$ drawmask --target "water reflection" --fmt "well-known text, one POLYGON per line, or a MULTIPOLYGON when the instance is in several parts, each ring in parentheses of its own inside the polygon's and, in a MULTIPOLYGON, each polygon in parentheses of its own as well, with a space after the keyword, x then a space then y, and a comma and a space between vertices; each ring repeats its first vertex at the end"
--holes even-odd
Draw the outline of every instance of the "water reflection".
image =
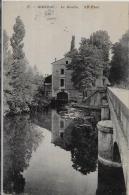
POLYGON ((50 108, 47 112, 39 113, 41 112, 36 112, 32 114, 31 115, 31 119, 32 123, 33 123, 41 127, 45 128, 49 130, 51 130, 51 126, 52 124, 51 123, 52 119, 51 121, 52 114, 51 116, 51 112, 50 108))
POLYGON ((96 195, 104 195, 102 194, 109 195, 125 195, 126 193, 126 191, 125 186, 123 173, 122 168, 117 168, 119 167, 115 168, 109 167, 104 165, 99 162, 98 165, 98 187, 96 193, 96 195))
POLYGON ((24 191, 25 181, 25 180, 22 175, 22 172, 29 166, 29 162, 32 154, 32 151, 35 151, 37 148, 42 139, 42 135, 41 132, 35 129, 33 124, 31 123, 30 119, 31 118, 27 115, 23 116, 7 117, 4 120, 4 171, 4 184, 3 188, 5 193, 10 193, 14 192, 16 193, 20 193, 24 191))
POLYGON ((55 111, 57 110, 52 110, 52 137, 51 142, 55 144, 56 146, 60 146, 62 148, 66 150, 69 150, 70 139, 69 141, 71 134, 71 130, 70 128, 68 132, 68 136, 66 135, 66 131, 65 131, 67 127, 68 127, 72 120, 73 119, 68 118, 66 119, 64 118, 55 111))
POLYGON ((97 146, 97 131, 94 130, 92 126, 85 126, 80 128, 74 127, 74 128, 72 132, 72 140, 71 152, 73 165, 72 165, 74 169, 75 169, 86 175, 87 174, 96 170, 97 162, 97 153, 98 155, 97 146))
POLYGON ((61 147, 66 150, 69 150, 71 153, 71 159, 73 163, 72 166, 74 169, 86 175, 86 174, 96 170, 98 152, 97 149, 97 131, 94 124, 86 120, 80 119, 82 118, 71 120, 73 119, 68 118, 64 118, 64 116, 60 115, 55 111, 53 111, 52 114, 52 143, 61 147))
POLYGON ((86 119, 78 118, 79 117, 73 119, 69 117, 65 117, 64 113, 57 113, 54 109, 50 112, 41 114, 37 114, 31 117, 27 115, 23 116, 6 117, 4 121, 4 194, 41 195, 85 195, 103 195, 101 194, 110 195, 123 195, 124 189, 124 181, 120 172, 114 172, 110 169, 99 164, 97 169, 98 137, 96 127, 96 122, 94 117, 89 114, 83 117, 86 119), (97 176, 98 178, 98 187, 97 184, 97 176))

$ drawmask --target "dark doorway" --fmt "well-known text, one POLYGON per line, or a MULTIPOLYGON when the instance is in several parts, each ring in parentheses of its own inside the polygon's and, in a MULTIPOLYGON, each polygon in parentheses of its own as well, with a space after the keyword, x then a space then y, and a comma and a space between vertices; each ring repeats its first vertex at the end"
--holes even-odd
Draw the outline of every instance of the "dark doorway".
POLYGON ((68 101, 68 94, 66 92, 62 91, 63 92, 59 92, 57 95, 57 100, 62 101, 65 103, 69 102, 68 101))

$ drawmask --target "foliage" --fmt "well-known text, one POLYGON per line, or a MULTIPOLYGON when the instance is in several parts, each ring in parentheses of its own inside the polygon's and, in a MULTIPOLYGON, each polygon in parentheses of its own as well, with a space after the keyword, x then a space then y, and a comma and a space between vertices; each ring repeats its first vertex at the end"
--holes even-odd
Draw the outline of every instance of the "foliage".
POLYGON ((72 58, 72 62, 69 66, 68 64, 68 69, 69 69, 73 70, 72 77, 72 79, 74 86, 82 91, 87 88, 90 88, 94 86, 96 78, 99 76, 100 69, 106 70, 105 71, 106 74, 107 72, 107 68, 109 64, 109 51, 111 43, 109 39, 109 37, 106 31, 97 31, 91 35, 89 39, 85 38, 82 38, 81 41, 80 46, 78 50, 74 49, 66 54, 66 56, 68 56, 72 58))
POLYGON ((113 84, 119 84, 123 83, 125 86, 129 84, 129 58, 128 60, 129 54, 129 47, 128 49, 129 43, 129 31, 122 36, 122 37, 119 42, 115 43, 112 48, 113 57, 112 57, 110 73, 110 80, 112 83, 113 84))
POLYGON ((11 65, 13 59, 12 58, 11 53, 9 49, 9 38, 5 30, 3 32, 3 87, 4 91, 3 89, 4 103, 3 101, 4 105, 4 113, 5 113, 9 111, 9 107, 7 103, 7 102, 10 98, 11 94, 11 90, 10 79, 11 79, 9 73, 10 69, 10 65, 11 65))
POLYGON ((75 48, 75 36, 72 36, 71 45, 70 51, 73 51, 75 48))
POLYGON ((105 31, 100 30, 95 32, 90 36, 90 42, 99 49, 101 49, 102 55, 103 58, 105 62, 108 62, 109 60, 109 52, 111 45, 110 38, 107 32, 105 31))
POLYGON ((10 112, 14 114, 24 112, 29 112, 32 104, 37 104, 36 94, 41 92, 40 96, 44 95, 41 91, 43 84, 44 79, 43 76, 39 75, 38 70, 37 72, 36 66, 32 69, 27 60, 23 49, 24 45, 23 40, 25 36, 25 28, 23 23, 20 17, 19 16, 16 18, 16 22, 13 27, 14 33, 13 32, 11 39, 10 37, 10 46, 9 44, 9 38, 5 30, 3 34, 4 41, 3 39, 4 69, 4 112, 5 114, 9 112, 10 114, 10 112), (11 52, 8 47, 11 46, 11 52))
POLYGON ((97 148, 97 131, 95 125, 88 121, 83 118, 76 118, 73 122, 69 124, 69 125, 65 130, 63 138, 65 143, 66 148, 64 149, 71 151, 71 159, 73 164, 72 165, 73 168, 78 171, 85 175, 91 172, 96 170, 97 162, 97 157, 98 153, 97 148))
POLYGON ((5 116, 4 123, 4 159, 3 157, 4 164, 4 168, 3 166, 4 172, 4 184, 3 189, 4 187, 4 192, 8 194, 12 193, 11 194, 15 192, 17 194, 24 192, 25 180, 22 174, 25 169, 29 166, 29 162, 33 151, 35 151, 42 140, 43 135, 41 131, 34 127, 34 126, 31 122, 30 117, 27 115, 18 115, 20 116, 6 117, 5 116))
POLYGON ((10 40, 12 48, 13 63, 11 65, 10 74, 11 78, 11 82, 10 83, 12 87, 12 92, 11 90, 12 95, 12 99, 9 101, 8 101, 10 109, 13 112, 18 112, 22 110, 26 110, 28 109, 27 105, 26 92, 25 94, 26 88, 26 78, 25 80, 26 72, 27 60, 26 60, 24 51, 23 50, 24 45, 23 41, 25 34, 25 30, 24 25, 22 21, 19 16, 16 18, 16 22, 13 27, 14 32, 10 40))
POLYGON ((72 132, 72 138, 71 143, 72 141, 71 155, 73 164, 73 168, 79 171, 85 175, 96 170, 97 160, 97 153, 98 155, 97 146, 97 132, 93 130, 93 127, 87 126, 88 127, 84 126, 85 127, 80 126, 82 127, 75 127, 73 131, 72 132))
POLYGON ((109 52, 111 48, 112 44, 110 40, 110 38, 107 32, 108 31, 99 30, 95 32, 90 36, 90 42, 100 50, 101 50, 101 54, 103 61, 103 72, 104 76, 109 77, 110 64, 109 61, 109 52))
POLYGON ((72 67, 70 67, 71 65, 67 68, 73 69, 72 76, 72 80, 74 84, 74 86, 78 89, 85 90, 83 89, 88 88, 94 86, 95 82, 95 77, 97 77, 98 70, 97 69, 102 63, 101 58, 100 51, 95 47, 91 45, 88 39, 84 39, 84 37, 81 41, 79 49, 78 54, 74 53, 76 54, 72 57, 72 67))
POLYGON ((98 135, 96 127, 96 124, 97 116, 95 112, 95 116, 94 121, 93 123, 92 118, 93 117, 89 118, 83 116, 86 114, 82 113, 78 115, 80 116, 74 119, 75 120, 66 119, 68 124, 68 127, 66 124, 66 127, 63 132, 62 135, 58 135, 54 141, 54 144, 59 146, 64 149, 71 152, 71 155, 72 167, 76 170, 80 172, 85 175, 96 170, 97 163, 98 149, 97 145, 98 143, 98 135))
POLYGON ((39 111, 41 112, 45 110, 45 107, 48 107, 49 101, 50 100, 47 100, 44 94, 44 87, 43 89, 44 82, 44 78, 42 76, 37 74, 36 76, 35 74, 34 81, 31 83, 35 82, 34 83, 36 87, 36 90, 33 95, 33 99, 31 103, 31 107, 33 111, 39 111))
POLYGON ((78 54, 78 52, 76 48, 75 47, 75 36, 72 36, 71 44, 70 49, 70 51, 65 54, 65 57, 71 57, 72 58, 78 54))

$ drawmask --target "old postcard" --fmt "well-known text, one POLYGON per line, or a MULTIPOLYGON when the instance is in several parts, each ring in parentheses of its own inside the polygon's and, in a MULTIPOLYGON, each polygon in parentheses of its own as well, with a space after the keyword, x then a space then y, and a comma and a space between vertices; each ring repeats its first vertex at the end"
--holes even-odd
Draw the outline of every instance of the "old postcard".
POLYGON ((2 113, 3 122, 2 145, 2 190, 1 194, 6 195, 120 195, 129 195, 129 16, 129 2, 68 1, 13 1, 3 1, 2 34, 2 60, 3 64, 2 73, 3 82, 2 113))

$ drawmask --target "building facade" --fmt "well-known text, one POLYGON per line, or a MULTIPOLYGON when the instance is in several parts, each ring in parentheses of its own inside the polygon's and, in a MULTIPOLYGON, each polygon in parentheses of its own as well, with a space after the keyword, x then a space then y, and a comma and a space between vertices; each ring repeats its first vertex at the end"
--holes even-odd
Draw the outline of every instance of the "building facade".
POLYGON ((82 98, 82 94, 77 90, 75 89, 71 80, 71 77, 72 71, 67 69, 67 65, 71 63, 71 58, 67 57, 65 57, 52 63, 52 97, 56 99, 60 98, 59 99, 64 97, 65 98, 69 100, 77 100, 82 98))

